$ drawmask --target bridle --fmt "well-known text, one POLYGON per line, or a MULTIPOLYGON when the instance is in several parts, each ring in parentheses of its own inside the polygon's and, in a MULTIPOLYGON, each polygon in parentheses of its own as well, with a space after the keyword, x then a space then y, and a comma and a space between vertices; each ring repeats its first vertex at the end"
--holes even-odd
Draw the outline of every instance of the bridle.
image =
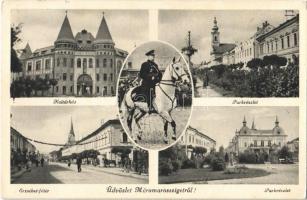
MULTIPOLYGON (((189 76, 186 73, 179 75, 177 72, 174 68, 174 63, 172 63, 171 66, 173 70, 177 76, 178 77, 176 80, 176 78, 172 76, 171 79, 172 80, 161 80, 158 85, 160 84, 165 85, 176 87, 179 85, 177 83, 181 81, 182 79, 182 77, 187 76, 189 76)), ((170 68, 169 69, 170 71, 170 68)))
MULTIPOLYGON (((156 85, 159 87, 166 97, 168 97, 172 103, 172 109, 174 105, 174 101, 176 100, 176 97, 172 98, 166 93, 160 85, 163 84, 161 85, 166 85, 176 87, 179 85, 177 83, 181 81, 183 76, 189 76, 186 73, 181 75, 180 76, 174 68, 174 63, 172 63, 171 66, 176 75, 177 75, 178 79, 174 78, 172 75, 171 80, 162 80, 156 85)), ((170 68, 169 69, 170 71, 170 68)))

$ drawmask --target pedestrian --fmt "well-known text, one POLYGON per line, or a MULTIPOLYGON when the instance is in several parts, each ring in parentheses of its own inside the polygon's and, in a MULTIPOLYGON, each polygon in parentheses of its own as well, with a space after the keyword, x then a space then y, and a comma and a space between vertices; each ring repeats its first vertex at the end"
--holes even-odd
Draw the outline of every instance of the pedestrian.
POLYGON ((45 166, 44 165, 44 158, 42 156, 41 161, 41 167, 45 166))
POLYGON ((77 159, 77 164, 78 172, 81 172, 81 168, 82 160, 79 156, 77 159))

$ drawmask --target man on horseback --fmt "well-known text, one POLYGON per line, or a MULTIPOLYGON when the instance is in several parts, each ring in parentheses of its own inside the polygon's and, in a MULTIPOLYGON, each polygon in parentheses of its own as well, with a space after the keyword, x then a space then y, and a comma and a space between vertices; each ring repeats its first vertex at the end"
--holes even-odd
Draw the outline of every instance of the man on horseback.
POLYGON ((158 66, 154 61, 155 57, 155 53, 153 49, 145 54, 148 58, 148 60, 141 65, 139 76, 142 80, 141 87, 142 92, 145 96, 149 111, 149 113, 151 113, 155 111, 155 109, 153 105, 153 100, 155 97, 155 85, 161 81, 162 75, 161 71, 159 70, 158 66))

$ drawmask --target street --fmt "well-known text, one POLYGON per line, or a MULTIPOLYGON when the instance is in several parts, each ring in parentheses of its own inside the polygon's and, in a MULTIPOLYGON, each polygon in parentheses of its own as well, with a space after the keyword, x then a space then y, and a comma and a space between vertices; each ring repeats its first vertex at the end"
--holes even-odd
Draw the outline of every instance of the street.
POLYGON ((43 167, 34 167, 33 165, 31 172, 24 173, 21 177, 17 179, 14 183, 19 184, 57 184, 61 183, 72 184, 130 184, 147 183, 147 180, 138 178, 117 175, 105 172, 101 170, 97 167, 95 168, 91 168, 86 166, 82 166, 82 172, 78 174, 76 165, 71 165, 70 168, 63 164, 55 163, 48 164, 43 167))
POLYGON ((248 165, 244 165, 249 168, 262 169, 267 171, 271 173, 270 175, 266 176, 252 178, 234 179, 222 180, 208 181, 208 184, 298 184, 298 169, 299 165, 297 164, 246 164, 248 165))
POLYGON ((213 89, 209 86, 208 85, 205 89, 203 86, 203 82, 198 78, 197 77, 197 81, 195 87, 195 88, 197 92, 197 97, 221 97, 222 95, 213 89))

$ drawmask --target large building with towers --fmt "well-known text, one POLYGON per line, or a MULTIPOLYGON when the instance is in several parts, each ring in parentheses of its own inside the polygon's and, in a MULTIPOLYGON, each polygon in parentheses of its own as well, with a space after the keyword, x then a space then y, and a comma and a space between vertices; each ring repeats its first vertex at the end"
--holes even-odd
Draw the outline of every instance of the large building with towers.
POLYGON ((50 95, 52 93, 56 96, 114 96, 116 92, 116 86, 118 75, 125 58, 129 53, 116 47, 108 26, 104 14, 102 17, 96 36, 84 29, 74 35, 71 28, 67 14, 66 14, 56 40, 53 45, 32 51, 28 43, 21 53, 20 58, 23 66, 22 77, 33 79, 41 78, 49 80, 55 79, 57 83, 54 87, 49 89, 47 93, 50 95))

